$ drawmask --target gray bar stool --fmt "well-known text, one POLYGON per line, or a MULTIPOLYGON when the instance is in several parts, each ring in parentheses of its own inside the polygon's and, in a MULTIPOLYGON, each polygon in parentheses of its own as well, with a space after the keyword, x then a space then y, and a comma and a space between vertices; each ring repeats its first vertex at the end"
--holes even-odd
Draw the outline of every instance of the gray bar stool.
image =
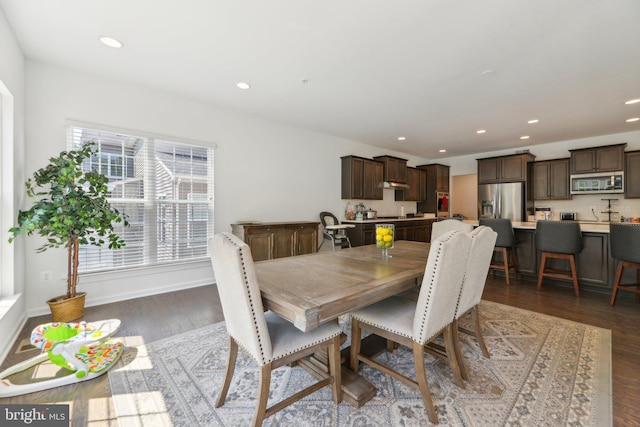
POLYGON ((564 280, 573 281, 575 297, 579 297, 579 288, 576 264, 576 255, 582 251, 583 247, 582 236, 579 223, 575 222, 549 221, 538 221, 536 227, 535 239, 536 249, 542 251, 542 257, 540 263, 538 276, 537 289, 540 290, 544 276, 564 280), (547 268, 546 263, 549 258, 567 260, 569 263, 570 270, 561 270, 553 268, 547 268))
POLYGON ((617 267, 610 301, 610 305, 614 305, 618 290, 630 291, 637 294, 636 300, 640 303, 640 224, 634 224, 612 223, 610 226, 610 245, 612 257, 617 261, 617 267), (621 284, 623 272, 625 268, 631 268, 636 269, 636 283, 621 284))
POLYGON ((494 252, 498 252, 502 254, 502 262, 491 262, 490 269, 494 269, 501 270, 505 272, 507 286, 510 284, 510 276, 509 271, 513 270, 515 280, 518 280, 518 275, 515 256, 515 247, 518 243, 513 230, 511 219, 479 219, 479 225, 489 227, 495 231, 498 235, 495 245, 494 252))

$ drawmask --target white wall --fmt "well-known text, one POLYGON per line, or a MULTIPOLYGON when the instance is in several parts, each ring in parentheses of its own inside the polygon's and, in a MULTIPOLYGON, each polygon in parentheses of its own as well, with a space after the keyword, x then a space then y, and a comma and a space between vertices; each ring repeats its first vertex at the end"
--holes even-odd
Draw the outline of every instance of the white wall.
MULTIPOLYGON (((341 200, 341 167, 340 156, 352 154, 368 157, 385 154, 408 158, 410 165, 424 164, 427 160, 388 151, 338 138, 298 129, 137 86, 132 86, 33 61, 27 61, 27 170, 29 174, 46 164, 48 158, 66 148, 65 120, 69 119, 189 139, 217 145, 215 156, 215 232, 230 231, 230 224, 239 220, 282 221, 318 221, 319 211, 330 210, 342 218, 346 201, 341 200)), ((91 305, 212 282, 212 273, 209 261, 188 266, 149 268, 114 274, 83 275, 79 289, 88 292, 87 305, 91 305)), ((26 302, 29 315, 48 312, 44 299, 63 293, 66 270, 66 253, 62 249, 36 254, 39 238, 30 238, 27 243, 26 259, 28 264, 26 302), (42 270, 52 270, 56 286, 39 281, 42 270)), ((367 204, 380 211, 397 212, 400 202, 393 201, 393 192, 385 191, 385 200, 367 204)))
POLYGON ((2 122, 2 164, 12 163, 12 173, 7 174, 7 168, 2 167, 2 202, 0 214, 2 229, 0 233, 0 252, 3 264, 3 273, 0 277, 0 347, 0 362, 4 359, 22 324, 26 320, 24 292, 24 257, 25 247, 24 242, 16 242, 10 246, 6 243, 9 236, 7 224, 11 224, 22 199, 24 176, 24 79, 25 61, 21 51, 1 9, 0 12, 0 75, 3 118, 7 114, 13 114, 12 123, 2 122))
MULTIPOLYGON (((612 216, 612 219, 622 216, 640 217, 640 199, 624 199, 623 195, 575 195, 569 200, 543 201, 536 201, 535 206, 541 206, 550 207, 554 215, 554 219, 558 219, 560 212, 578 212, 578 219, 597 220, 591 212, 593 206, 599 220, 609 219, 607 215, 601 213, 607 207, 607 202, 601 199, 606 198, 617 198, 612 209, 619 212, 618 216, 612 216)), ((583 148, 617 144, 622 143, 627 143, 626 151, 640 150, 640 131, 623 133, 571 140, 552 143, 521 147, 517 150, 523 150, 527 149, 536 156, 536 161, 570 157, 569 150, 583 148)), ((473 155, 448 158, 439 160, 441 163, 450 165, 450 172, 452 176, 472 174, 477 174, 477 159, 511 154, 515 154, 515 150, 503 150, 473 155)))

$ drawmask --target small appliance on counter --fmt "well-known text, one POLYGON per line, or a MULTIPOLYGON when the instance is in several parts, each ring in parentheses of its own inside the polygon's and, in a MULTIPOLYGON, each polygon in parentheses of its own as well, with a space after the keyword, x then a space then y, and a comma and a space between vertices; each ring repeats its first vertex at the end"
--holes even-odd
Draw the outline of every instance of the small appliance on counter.
POLYGON ((577 219, 577 213, 575 212, 561 212, 560 215, 560 220, 563 221, 576 221, 577 219))
POLYGON ((535 207, 535 219, 538 220, 549 220, 552 216, 553 215, 550 207, 535 207))

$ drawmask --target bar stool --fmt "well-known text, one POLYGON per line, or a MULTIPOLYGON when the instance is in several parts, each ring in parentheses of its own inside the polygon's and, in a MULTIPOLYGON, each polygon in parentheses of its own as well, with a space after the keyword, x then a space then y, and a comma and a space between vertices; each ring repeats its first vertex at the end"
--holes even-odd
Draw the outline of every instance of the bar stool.
POLYGON ((630 291, 637 294, 636 300, 640 303, 640 224, 618 224, 612 223, 610 226, 610 245, 612 257, 617 260, 617 267, 610 301, 610 305, 614 305, 618 290, 630 291), (625 268, 631 268, 636 269, 636 283, 621 284, 623 272, 625 268))
POLYGON ((510 285, 510 277, 509 272, 512 268, 514 275, 514 279, 518 281, 518 275, 515 256, 515 247, 518 243, 513 230, 512 224, 510 219, 479 219, 479 225, 489 227, 497 233, 497 239, 495 244, 494 251, 502 254, 502 262, 496 262, 492 259, 490 266, 490 270, 495 269, 504 271, 507 285, 510 285))
POLYGON ((583 247, 582 236, 579 223, 575 222, 549 221, 538 221, 536 227, 535 239, 536 249, 542 251, 542 257, 540 263, 538 277, 537 288, 539 291, 544 277, 549 277, 564 280, 569 280, 573 282, 575 296, 579 298, 579 289, 576 265, 576 255, 582 251, 583 247), (546 263, 549 258, 567 260, 569 263, 570 270, 563 270, 552 268, 547 268, 546 263))

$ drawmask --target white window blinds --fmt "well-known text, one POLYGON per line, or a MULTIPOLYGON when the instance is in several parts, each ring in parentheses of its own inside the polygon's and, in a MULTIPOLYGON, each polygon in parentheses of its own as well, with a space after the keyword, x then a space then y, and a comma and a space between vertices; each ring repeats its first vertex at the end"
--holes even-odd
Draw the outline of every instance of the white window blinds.
POLYGON ((134 135, 111 130, 92 129, 88 126, 68 125, 69 148, 73 149, 90 142, 96 143, 98 153, 85 163, 83 168, 99 171, 109 177, 110 204, 128 216, 129 228, 116 223, 116 233, 125 239, 126 247, 115 250, 87 245, 81 248, 79 264, 80 273, 172 262, 176 262, 207 257, 207 238, 213 234, 213 148, 178 142, 139 133, 134 135))

